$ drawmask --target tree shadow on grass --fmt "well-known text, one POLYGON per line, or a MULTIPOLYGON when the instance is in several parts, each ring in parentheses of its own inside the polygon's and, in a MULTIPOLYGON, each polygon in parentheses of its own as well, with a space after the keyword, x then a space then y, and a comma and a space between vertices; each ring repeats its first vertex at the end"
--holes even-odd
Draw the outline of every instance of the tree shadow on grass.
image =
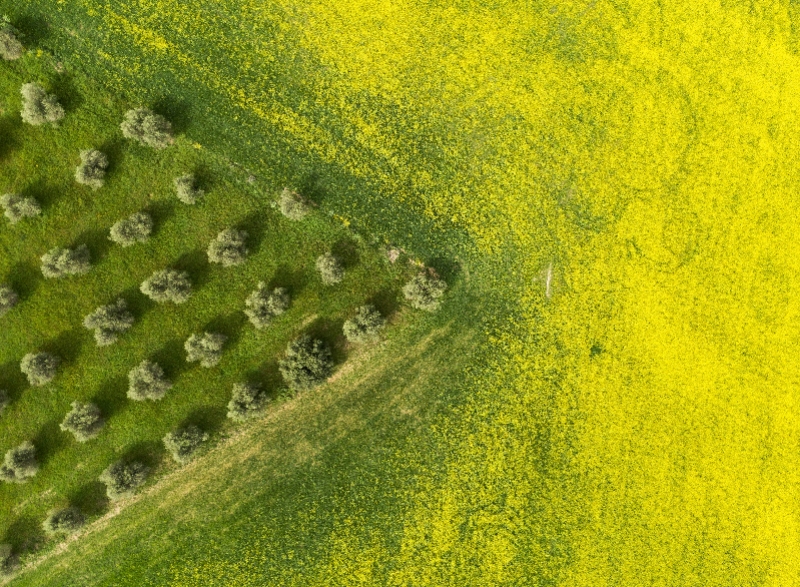
POLYGON ((130 462, 137 461, 142 463, 151 469, 158 465, 163 457, 164 449, 163 444, 158 441, 143 441, 134 444, 128 447, 123 454, 122 459, 125 462, 130 462))
POLYGON ((82 232, 72 243, 72 248, 85 244, 89 250, 90 254, 90 260, 93 267, 102 261, 112 246, 112 242, 109 238, 109 234, 108 230, 102 230, 97 229, 82 232))
POLYGON ((394 314, 400 308, 400 294, 396 289, 386 288, 374 294, 365 302, 372 305, 386 318, 387 318, 394 314))
MULTIPOLYGON (((139 321, 145 313, 153 308, 158 304, 143 294, 142 294, 138 286, 127 289, 120 293, 118 297, 124 299, 130 312, 133 314, 135 321, 139 321)), ((134 321, 134 327, 136 324, 134 321)))
POLYGON ((42 546, 46 537, 43 529, 41 525, 42 521, 30 516, 20 516, 9 525, 6 531, 4 538, 0 542, 10 544, 14 552, 18 554, 22 554, 34 552, 42 546))
POLYGON ((122 140, 118 138, 106 140, 99 146, 94 147, 107 156, 108 162, 109 164, 106 170, 106 174, 105 179, 108 180, 109 175, 113 174, 121 165, 123 160, 124 144, 122 140))
POLYGON ((7 282, 10 287, 18 294, 21 302, 29 299, 44 278, 39 265, 32 261, 20 261, 13 265, 8 273, 7 282))
POLYGON ((226 418, 227 412, 227 408, 220 406, 212 406, 208 405, 199 407, 195 409, 185 418, 180 427, 184 428, 190 425, 195 425, 205 432, 212 434, 218 432, 221 428, 226 418))
POLYGON ((345 269, 349 269, 357 265, 360 258, 357 243, 350 239, 341 239, 332 246, 331 251, 334 256, 339 259, 345 269))
POLYGON ((144 209, 144 212, 150 215, 153 221, 153 235, 157 234, 166 221, 167 221, 175 215, 177 205, 175 201, 161 201, 153 202, 144 209))
POLYGON ((167 378, 174 383, 177 379, 189 366, 186 360, 186 352, 184 346, 185 340, 173 339, 165 344, 162 348, 152 354, 150 359, 162 367, 167 378))
POLYGON ((90 330, 74 328, 63 332, 56 338, 46 342, 41 346, 41 350, 52 354, 59 358, 61 365, 73 363, 78 357, 83 346, 91 335, 90 330))
POLYGON ((127 404, 127 391, 129 383, 127 376, 119 376, 103 382, 91 401, 99 407, 102 415, 106 420, 122 411, 127 404))
POLYGON ((243 312, 235 312, 227 315, 216 317, 205 325, 203 331, 211 333, 221 333, 227 337, 225 344, 224 350, 227 351, 233 348, 240 338, 242 328, 248 320, 243 312))
POLYGON ((45 179, 39 178, 31 183, 21 190, 20 194, 24 197, 32 197, 38 202, 45 211, 54 204, 61 194, 61 192, 57 186, 49 185, 45 179))
POLYGON ((257 370, 252 370, 245 373, 242 382, 258 385, 262 389, 271 397, 273 398, 283 390, 286 386, 279 369, 277 360, 271 360, 261 365, 257 370))
POLYGON ((313 338, 322 340, 328 346, 331 351, 334 362, 338 365, 344 362, 347 358, 346 347, 346 340, 343 335, 342 330, 344 319, 340 318, 334 319, 322 317, 314 321, 305 332, 313 338))
POLYGON ((12 25, 21 32, 23 36, 21 40, 27 49, 30 50, 38 45, 50 36, 49 27, 46 20, 41 13, 28 12, 13 20, 12 25))
MULTIPOLYGON (((187 170, 186 173, 190 172, 194 174, 197 188, 203 190, 206 195, 212 190, 215 184, 215 177, 210 167, 205 164, 201 163, 191 170, 187 170)), ((202 204, 202 197, 200 201, 202 204)))
POLYGON ((19 361, 11 361, 0 365, 0 389, 4 389, 8 393, 9 401, 14 401, 20 397, 24 389, 28 387, 28 383, 25 375, 21 372, 19 361))
POLYGON ((177 261, 172 264, 173 268, 182 271, 186 271, 189 275, 193 290, 197 290, 207 283, 209 279, 209 265, 206 252, 203 250, 197 249, 181 256, 177 261))
POLYGON ((73 112, 84 104, 84 99, 74 82, 74 78, 72 74, 61 73, 63 74, 53 76, 50 81, 51 90, 56 96, 61 105, 63 106, 67 113, 73 112))
POLYGON ((308 278, 305 272, 299 269, 295 269, 289 266, 279 266, 272 277, 269 281, 268 286, 270 290, 279 287, 286 288, 292 299, 296 298, 308 283, 308 278))
POLYGON ((312 205, 317 206, 324 202, 328 196, 328 192, 324 187, 322 181, 322 175, 317 171, 312 171, 302 177, 297 188, 300 195, 309 201, 312 205))
POLYGON ((32 441, 36 449, 36 458, 40 464, 44 464, 48 461, 60 450, 67 445, 69 438, 68 434, 60 429, 59 425, 62 418, 50 420, 42 427, 32 441))
POLYGON ((102 483, 98 481, 92 481, 82 486, 68 495, 70 505, 76 507, 85 515, 89 517, 102 515, 107 510, 110 503, 106 493, 106 486, 102 483))
POLYGON ((165 117, 171 124, 175 134, 185 134, 190 127, 192 118, 192 106, 190 102, 171 96, 161 96, 153 105, 153 111, 165 117))
POLYGON ((0 116, 0 162, 11 154, 20 145, 19 136, 19 129, 13 115, 0 116))
POLYGON ((449 258, 441 257, 430 259, 426 266, 433 268, 439 276, 451 286, 458 277, 461 272, 461 265, 459 262, 449 258))
POLYGON ((249 254, 255 254, 259 252, 266 230, 266 220, 263 214, 257 212, 249 215, 236 225, 236 229, 247 231, 248 236, 246 243, 249 250, 249 254))

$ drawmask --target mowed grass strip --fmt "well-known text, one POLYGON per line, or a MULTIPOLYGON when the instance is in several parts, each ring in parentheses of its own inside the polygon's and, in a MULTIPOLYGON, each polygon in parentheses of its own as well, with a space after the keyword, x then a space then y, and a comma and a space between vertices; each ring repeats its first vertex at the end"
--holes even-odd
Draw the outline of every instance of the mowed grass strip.
POLYGON ((0 193, 17 192, 41 201, 43 216, 14 225, 0 221, 0 279, 21 293, 21 303, 0 320, 0 387, 8 389, 12 400, 0 418, 2 452, 25 440, 34 440, 42 466, 37 476, 25 485, 0 485, 0 536, 25 555, 42 545, 41 522, 49 508, 73 502, 91 515, 101 515, 107 508, 97 476, 110 462, 124 456, 145 459, 158 477, 165 458, 161 439, 166 432, 190 421, 218 434, 226 431, 225 408, 233 382, 256 379, 275 393, 281 384, 276 362, 287 342, 301 332, 310 332, 328 341, 340 366, 346 362, 349 351, 341 338, 341 324, 357 306, 371 300, 388 314, 396 313, 399 289, 409 272, 407 264, 392 265, 353 231, 317 212, 301 223, 290 223, 269 205, 278 192, 248 182, 248 175, 179 136, 178 145, 159 152, 122 140, 118 125, 129 105, 116 101, 84 78, 55 75, 56 60, 30 52, 20 63, 6 64, 0 82, 0 131, 4 139, 0 162, 0 193), (60 129, 24 126, 19 116, 19 87, 26 81, 41 81, 59 96, 68 113, 60 129), (121 296, 127 301, 137 321, 112 347, 97 348, 91 332, 82 327, 83 316, 121 296), (291 308, 264 331, 256 331, 243 315, 244 301, 260 280, 291 290, 291 308), (170 267, 188 271, 195 290, 190 300, 181 306, 154 304, 138 291, 139 284, 156 270, 170 267), (134 402, 126 398, 127 372, 145 358, 157 359, 175 385, 160 402, 134 402), (93 267, 87 275, 48 281, 41 275, 39 257, 55 246, 89 245, 93 267), (109 420, 98 438, 81 445, 58 426, 74 400, 95 401, 109 420), (207 263, 205 248, 220 230, 231 227, 247 231, 250 254, 244 265, 227 268, 207 263), (221 364, 212 370, 185 363, 183 344, 190 334, 205 330, 224 333, 228 338, 221 364), (111 224, 139 210, 149 211, 155 222, 154 234, 148 242, 123 249, 107 240, 111 224), (76 184, 73 176, 80 149, 97 147, 108 155, 111 163, 105 186, 97 191, 76 184), (18 368, 24 353, 47 350, 63 359, 55 380, 42 388, 30 388, 18 368), (185 207, 173 194, 172 178, 189 171, 197 172, 207 193, 201 204, 185 207), (317 256, 331 249, 345 261, 347 275, 341 284, 323 287, 313 265, 317 256))

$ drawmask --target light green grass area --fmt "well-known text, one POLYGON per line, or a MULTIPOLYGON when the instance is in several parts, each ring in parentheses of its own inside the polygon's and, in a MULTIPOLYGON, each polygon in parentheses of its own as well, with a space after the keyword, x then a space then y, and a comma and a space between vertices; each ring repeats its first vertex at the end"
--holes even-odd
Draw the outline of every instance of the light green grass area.
MULTIPOLYGON (((412 271, 405 256, 393 266, 376 245, 319 211, 300 222, 290 222, 270 206, 278 193, 247 181, 249 175, 181 138, 176 146, 159 152, 124 141, 117 126, 127 106, 79 75, 53 82, 54 60, 29 54, 22 62, 4 67, 0 85, 4 147, 0 169, 0 191, 35 197, 44 207, 42 216, 12 225, 3 218, 0 224, 0 279, 21 294, 21 302, 1 320, 0 386, 9 391, 12 401, 0 417, 1 452, 25 440, 33 440, 42 466, 36 477, 24 484, 0 485, 0 534, 27 560, 46 544, 40 526, 48 508, 75 504, 94 518, 106 513, 108 505, 96 476, 111 462, 121 457, 141 459, 154 468, 153 479, 177 467, 166 458, 161 439, 166 432, 190 421, 221 438, 237 428, 224 420, 232 383, 245 380, 260 381, 277 399, 282 385, 276 363, 289 339, 305 331, 327 340, 342 371, 350 369, 348 358, 355 348, 344 343, 340 326, 358 305, 373 301, 395 324, 408 322, 400 305, 400 288, 412 271), (24 125, 19 117, 19 86, 30 79, 50 84, 69 112, 61 128, 36 128, 24 125), (110 347, 97 347, 91 332, 82 327, 83 316, 118 297, 126 299, 136 318, 135 326, 110 347), (255 330, 243 314, 244 300, 261 280, 290 290, 292 307, 264 330, 255 330), (195 290, 190 300, 183 305, 156 305, 138 291, 138 285, 155 270, 172 267, 188 271, 195 290), (134 402, 126 398, 127 372, 146 357, 161 363, 175 387, 159 402, 134 402), (87 275, 47 281, 39 270, 39 257, 53 246, 70 246, 88 244, 94 265, 87 275), (74 400, 95 401, 109 420, 98 438, 80 445, 58 426, 74 400), (227 226, 247 230, 250 253, 244 265, 228 268, 208 263, 205 250, 212 238, 227 226), (186 362, 183 343, 190 334, 206 330, 229 336, 220 366, 208 370, 186 362), (122 249, 108 240, 108 228, 116 221, 140 209, 150 212, 156 224, 149 242, 122 249), (105 186, 97 191, 76 184, 73 177, 79 149, 95 146, 108 154, 111 164, 105 186), (18 366, 23 354, 42 350, 51 352, 63 360, 55 380, 42 388, 29 387, 18 366), (171 179, 189 170, 197 172, 207 193, 201 204, 187 207, 175 198, 171 179), (324 287, 313 265, 317 256, 330 249, 345 261, 346 277, 336 286, 324 287)), ((278 400, 274 411, 286 409, 278 400)), ((269 177, 279 186, 280 176, 269 177)))

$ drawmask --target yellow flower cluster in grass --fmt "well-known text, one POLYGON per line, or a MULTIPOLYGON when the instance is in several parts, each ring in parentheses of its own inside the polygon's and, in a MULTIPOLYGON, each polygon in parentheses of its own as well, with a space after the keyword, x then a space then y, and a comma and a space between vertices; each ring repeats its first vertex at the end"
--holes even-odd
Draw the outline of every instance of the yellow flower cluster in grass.
MULTIPOLYGON (((578 2, 372 0, 236 1, 256 32, 261 25, 292 41, 321 65, 308 81, 331 118, 319 121, 277 103, 256 81, 221 79, 212 66, 148 29, 147 13, 179 37, 187 17, 177 1, 143 2, 103 9, 107 24, 190 67, 202 81, 295 139, 298 145, 422 209, 433 219, 463 227, 487 255, 512 251, 518 260, 516 278, 525 281, 518 318, 494 337, 496 363, 474 381, 474 394, 466 407, 441 426, 441 447, 448 458, 445 476, 430 471, 408 494, 404 535, 397 548, 344 522, 331 536, 330 556, 304 584, 376 584, 374 568, 388 569, 392 585, 789 585, 799 576, 800 432, 798 328, 800 259, 798 173, 800 77, 795 14, 781 3, 604 1, 578 2)), ((246 69, 270 61, 271 44, 252 41, 230 51, 246 69)), ((211 9, 192 23, 214 37, 211 9)))

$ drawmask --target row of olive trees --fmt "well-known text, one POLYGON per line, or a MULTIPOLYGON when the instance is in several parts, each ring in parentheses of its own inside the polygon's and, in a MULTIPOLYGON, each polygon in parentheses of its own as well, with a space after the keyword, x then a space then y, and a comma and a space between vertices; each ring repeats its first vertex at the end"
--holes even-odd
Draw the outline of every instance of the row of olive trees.
MULTIPOLYGON (((289 343, 278 367, 288 388, 297 391, 313 388, 328 380, 335 367, 331 351, 325 342, 305 334, 289 343)), ((175 142, 169 121, 144 107, 128 111, 121 125, 123 135, 144 145, 162 150, 175 142)), ((122 298, 109 305, 100 307, 84 318, 84 326, 93 330, 98 346, 113 344, 135 321, 122 298)), ((245 313, 255 328, 264 328, 289 308, 290 297, 286 288, 269 289, 262 281, 245 301, 245 313)), ((22 86, 23 104, 22 119, 31 125, 58 125, 65 114, 56 97, 39 84, 31 83, 22 86)), ((145 464, 134 460, 119 460, 108 466, 99 477, 113 501, 133 494, 146 480, 149 470, 145 464)), ((157 302, 184 303, 191 296, 192 287, 187 273, 171 269, 159 270, 141 284, 140 291, 157 302)), ((162 399, 172 386, 161 366, 147 359, 130 371, 128 396, 136 401, 162 399)), ((99 434, 106 422, 97 404, 74 401, 60 426, 80 443, 91 440, 99 434)), ((88 248, 83 244, 73 249, 56 248, 42 256, 42 271, 45 277, 55 278, 86 273, 91 267, 88 248)), ((256 383, 242 382, 233 385, 227 416, 241 422, 262 413, 270 402, 270 394, 256 383)), ((243 263, 248 253, 247 232, 226 228, 208 245, 208 261, 228 267, 243 263)), ((22 483, 35 476, 39 469, 35 446, 29 441, 7 451, 0 469, 0 480, 22 483)), ((376 340, 387 321, 373 305, 359 307, 343 325, 343 335, 351 343, 364 343, 376 340)), ((432 311, 438 307, 447 285, 431 272, 420 272, 402 290, 412 307, 432 311)), ((185 343, 186 359, 210 369, 219 363, 227 339, 223 334, 206 332, 192 335, 185 343)), ((168 433, 162 442, 175 461, 185 464, 208 438, 208 433, 191 424, 168 433)), ((138 212, 112 225, 109 238, 124 247, 147 241, 153 230, 152 218, 145 212, 138 212)), ((74 174, 77 181, 96 189, 102 188, 109 164, 107 156, 94 148, 81 151, 81 163, 74 174)), ((44 385, 55 377, 60 360, 47 352, 26 354, 19 366, 31 385, 44 385)), ((33 198, 10 194, 0 197, 0 205, 11 224, 42 214, 40 204, 33 198)), ((68 533, 79 529, 86 519, 75 506, 51 511, 42 525, 49 534, 68 533)), ((280 194, 276 207, 290 220, 300 221, 311 212, 312 204, 288 187, 280 194)), ((345 273, 342 261, 328 251, 318 258, 315 265, 323 283, 331 286, 342 281, 345 273)), ((18 32, 6 20, 0 23, 0 57, 14 60, 23 54, 18 32)), ((197 204, 205 194, 192 173, 174 179, 175 195, 185 204, 197 204)), ((19 297, 9 286, 0 286, 0 316, 18 304, 19 297)), ((14 565, 11 548, 0 544, 0 573, 14 565)), ((8 401, 8 395, 0 389, 0 412, 8 401)))

